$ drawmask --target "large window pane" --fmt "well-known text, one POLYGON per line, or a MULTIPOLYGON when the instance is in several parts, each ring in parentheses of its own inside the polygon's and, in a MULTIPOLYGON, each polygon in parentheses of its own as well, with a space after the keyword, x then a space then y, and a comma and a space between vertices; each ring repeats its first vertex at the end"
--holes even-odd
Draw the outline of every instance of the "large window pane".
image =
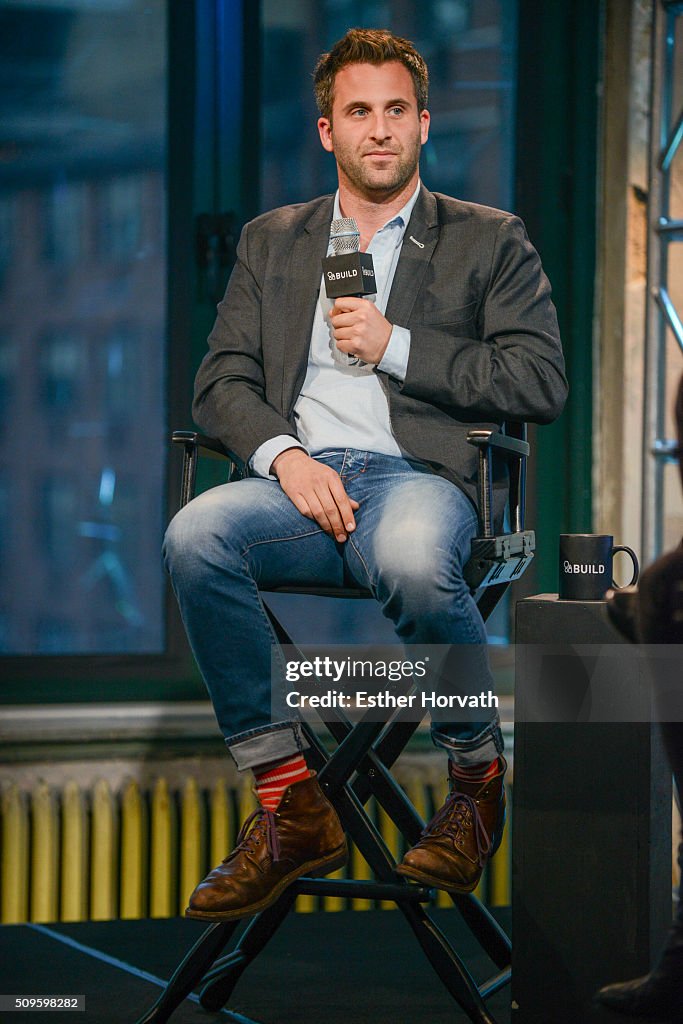
POLYGON ((30 0, 0 0, 0 469, 0 564, 0 648, 10 654, 154 653, 163 650, 164 579, 159 552, 164 523, 166 294, 165 189, 167 44, 164 0, 65 0, 47 5, 30 0))

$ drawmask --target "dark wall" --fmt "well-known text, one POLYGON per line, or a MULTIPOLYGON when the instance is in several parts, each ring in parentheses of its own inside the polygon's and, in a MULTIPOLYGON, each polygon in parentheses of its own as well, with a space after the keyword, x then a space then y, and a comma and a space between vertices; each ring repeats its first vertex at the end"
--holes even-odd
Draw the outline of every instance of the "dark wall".
POLYGON ((594 0, 575 0, 571 3, 548 3, 543 0, 520 0, 519 26, 516 208, 526 223, 552 284, 565 348, 570 395, 565 411, 556 423, 537 432, 535 444, 535 474, 530 499, 536 501, 535 522, 539 552, 536 582, 539 590, 554 592, 557 588, 556 557, 558 533, 591 531, 592 407, 592 350, 596 228, 597 135, 602 27, 602 5, 594 0))

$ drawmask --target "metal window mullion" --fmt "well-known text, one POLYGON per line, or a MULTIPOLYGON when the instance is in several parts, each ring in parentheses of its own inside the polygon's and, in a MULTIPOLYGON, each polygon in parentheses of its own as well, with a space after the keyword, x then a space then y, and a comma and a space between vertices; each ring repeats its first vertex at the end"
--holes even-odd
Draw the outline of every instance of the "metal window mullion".
MULTIPOLYGON (((666 458, 655 456, 656 451, 663 451, 666 446, 666 412, 667 330, 671 330, 679 344, 681 344, 680 321, 669 297, 670 246, 677 241, 673 234, 664 232, 659 235, 662 254, 660 269, 660 287, 668 301, 668 305, 663 304, 659 311, 658 351, 656 389, 656 431, 653 443, 650 448, 650 458, 655 464, 656 485, 655 489, 656 515, 654 534, 653 558, 662 553, 664 541, 665 473, 666 458)), ((683 6, 679 3, 675 5, 665 3, 666 20, 665 25, 663 81, 658 164, 661 169, 661 216, 668 222, 670 218, 670 207, 673 158, 680 142, 672 146, 673 134, 680 134, 680 111, 677 120, 676 130, 671 128, 674 115, 674 95, 676 56, 676 33, 677 23, 683 11, 683 6)))
POLYGON ((671 105, 671 80, 673 48, 672 19, 676 16, 659 0, 654 11, 651 112, 652 110, 649 180, 649 208, 650 225, 647 267, 648 281, 644 384, 644 411, 642 460, 643 478, 641 555, 646 564, 654 559, 661 551, 663 479, 661 465, 651 454, 654 443, 660 437, 662 428, 662 397, 666 334, 665 319, 657 300, 658 291, 667 278, 668 260, 668 234, 657 230, 658 225, 668 220, 669 206, 669 173, 661 171, 660 158, 667 144, 671 105))

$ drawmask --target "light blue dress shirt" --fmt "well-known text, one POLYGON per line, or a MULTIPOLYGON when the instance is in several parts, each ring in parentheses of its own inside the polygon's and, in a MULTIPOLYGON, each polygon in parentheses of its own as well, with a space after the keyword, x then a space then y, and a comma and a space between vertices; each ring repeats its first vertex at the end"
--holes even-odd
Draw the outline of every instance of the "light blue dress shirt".
MULTIPOLYGON (((258 476, 273 478, 270 469, 273 461, 282 451, 296 446, 304 448, 311 455, 333 448, 352 448, 397 456, 404 454, 392 434, 387 399, 371 364, 341 365, 333 359, 334 342, 329 314, 334 301, 327 299, 321 274, 321 286, 313 324, 306 377, 294 408, 296 428, 300 444, 290 435, 278 435, 260 446, 250 460, 250 468, 258 476)), ((375 302, 381 313, 385 313, 408 222, 421 187, 419 181, 415 192, 401 210, 375 233, 367 249, 373 259, 378 292, 368 300, 375 302)), ((410 347, 410 330, 394 324, 389 341, 378 368, 401 381, 405 378, 410 347)), ((338 191, 334 203, 333 220, 341 217, 338 191)), ((330 243, 328 255, 333 251, 330 243)))

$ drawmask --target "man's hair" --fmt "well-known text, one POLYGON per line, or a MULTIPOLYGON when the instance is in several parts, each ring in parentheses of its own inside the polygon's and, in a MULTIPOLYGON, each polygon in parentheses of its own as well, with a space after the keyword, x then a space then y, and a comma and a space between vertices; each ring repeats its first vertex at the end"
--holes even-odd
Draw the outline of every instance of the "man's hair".
POLYGON ((411 42, 383 29, 368 29, 352 28, 327 52, 320 56, 314 72, 314 86, 316 101, 321 115, 330 119, 333 105, 335 76, 341 69, 351 64, 366 63, 377 65, 394 61, 402 63, 410 73, 413 80, 419 114, 426 108, 428 100, 428 70, 425 62, 411 42))

